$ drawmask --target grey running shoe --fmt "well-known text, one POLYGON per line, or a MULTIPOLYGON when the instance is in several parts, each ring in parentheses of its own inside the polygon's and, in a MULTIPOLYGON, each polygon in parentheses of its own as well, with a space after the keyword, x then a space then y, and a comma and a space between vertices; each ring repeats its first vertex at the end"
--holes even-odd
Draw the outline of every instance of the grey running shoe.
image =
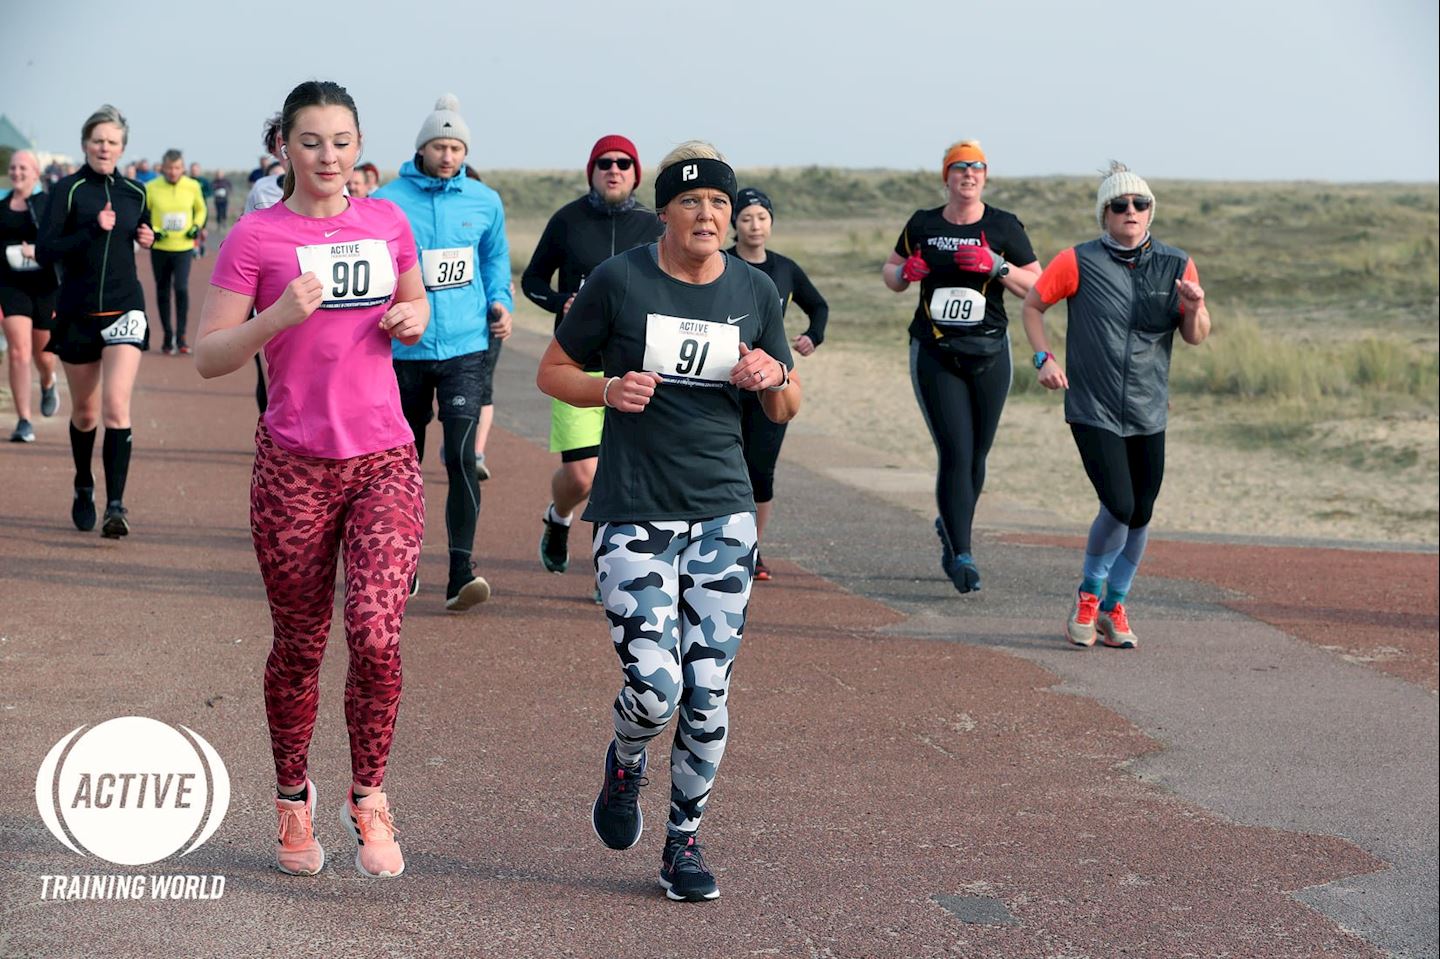
POLYGON ((1124 649, 1135 649, 1138 645, 1138 639, 1130 627, 1126 610, 1122 603, 1117 603, 1110 611, 1100 611, 1097 625, 1097 629, 1101 643, 1108 647, 1124 649))
POLYGON ((702 902, 719 898, 719 892, 714 876, 705 863, 701 851, 701 847, 693 834, 677 835, 670 834, 667 838, 662 857, 662 867, 660 873, 660 884, 665 888, 667 898, 674 901, 702 902))
POLYGON ((639 841, 643 827, 643 814, 638 804, 640 788, 649 783, 644 775, 648 761, 643 754, 638 765, 630 768, 619 763, 613 739, 607 748, 602 787, 592 809, 592 825, 597 836, 608 848, 620 850, 631 848, 639 841))
POLYGON ((1098 614, 1099 598, 1095 595, 1081 591, 1077 591, 1076 603, 1071 616, 1067 622, 1066 631, 1067 637, 1072 644, 1089 647, 1094 645, 1096 638, 1096 622, 1098 614))
POLYGON ((127 517, 129 512, 119 503, 112 503, 107 506, 101 531, 102 537, 109 539, 118 539, 128 535, 130 531, 127 517))
POLYGON ((477 481, 482 482, 489 480, 491 477, 491 473, 486 465, 485 456, 477 456, 475 470, 477 481))
POLYGON ((10 441, 17 443, 30 443, 35 441, 35 435, 30 421, 25 419, 20 419, 16 427, 10 436, 10 441))
POLYGON ((41 384, 41 396, 40 409, 42 416, 49 417, 54 416, 58 409, 58 381, 47 387, 41 384))

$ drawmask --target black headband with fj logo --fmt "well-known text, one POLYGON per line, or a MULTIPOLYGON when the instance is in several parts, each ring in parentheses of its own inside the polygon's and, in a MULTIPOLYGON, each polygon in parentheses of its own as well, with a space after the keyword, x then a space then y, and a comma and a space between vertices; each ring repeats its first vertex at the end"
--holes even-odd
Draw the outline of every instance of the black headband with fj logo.
POLYGON ((737 192, 737 182, 733 169, 722 160, 706 158, 679 161, 664 169, 656 179, 655 190, 656 210, 663 208, 677 195, 692 190, 706 188, 715 189, 725 193, 733 205, 737 192))

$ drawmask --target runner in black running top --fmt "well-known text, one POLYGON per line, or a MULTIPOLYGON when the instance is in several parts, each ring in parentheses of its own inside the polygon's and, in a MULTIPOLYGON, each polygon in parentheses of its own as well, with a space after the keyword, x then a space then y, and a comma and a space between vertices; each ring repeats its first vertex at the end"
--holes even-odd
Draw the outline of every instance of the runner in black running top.
POLYGON ((592 824, 603 843, 617 850, 637 844, 643 825, 637 790, 645 783, 646 745, 680 714, 671 752, 671 805, 660 878, 670 900, 708 900, 720 894, 695 838, 726 744, 728 687, 746 619, 755 551, 754 502, 741 448, 740 391, 759 392, 766 414, 779 423, 790 420, 800 408, 799 385, 788 380, 789 355, 775 285, 760 272, 721 252, 736 191, 733 171, 710 145, 691 141, 670 153, 656 178, 656 207, 667 229, 659 242, 618 255, 600 265, 580 291, 540 363, 539 388, 573 406, 604 408, 603 450, 585 518, 596 523, 595 556, 604 605, 625 680, 613 708, 614 736, 606 752, 603 786, 592 808, 592 824), (591 378, 583 367, 598 354, 605 378, 591 378))
POLYGON ((936 530, 941 540, 941 567, 961 594, 980 589, 981 580, 973 558, 971 535, 976 502, 984 484, 986 458, 994 438, 1012 377, 1007 317, 1003 301, 1005 291, 1024 297, 1041 271, 1022 223, 1013 215, 981 202, 989 170, 978 141, 967 140, 948 147, 941 168, 949 199, 943 207, 915 212, 907 223, 881 273, 887 287, 899 293, 918 280, 921 293, 910 328, 912 384, 938 453, 936 530))
POLYGON ((53 325, 54 304, 58 281, 54 267, 41 267, 36 258, 39 213, 47 197, 34 192, 41 176, 36 155, 27 150, 17 150, 11 156, 9 170, 12 190, 0 200, 0 300, 0 319, 8 346, 9 383, 19 421, 10 436, 11 442, 33 442, 30 365, 32 361, 40 373, 41 414, 49 418, 58 409, 57 366, 54 354, 45 350, 53 325))
POLYGON ((102 450, 107 502, 101 534, 110 539, 127 535, 130 528, 123 498, 131 455, 130 401, 142 354, 150 342, 144 297, 136 272, 134 243, 148 249, 154 242, 144 186, 116 174, 116 164, 128 141, 128 124, 116 107, 106 104, 89 117, 82 128, 82 146, 87 160, 78 172, 59 181, 43 215, 37 243, 37 257, 42 266, 60 266, 61 284, 57 298, 55 331, 45 349, 58 354, 64 366, 71 398, 70 439, 75 468, 72 520, 78 529, 89 531, 95 527, 94 480, 91 464, 98 423, 103 419, 106 429, 102 450))
MULTIPOLYGON (((805 330, 793 338, 791 347, 802 356, 811 356, 823 341, 828 320, 828 304, 797 263, 787 257, 766 249, 773 225, 773 204, 766 194, 754 187, 739 190, 732 218, 736 231, 736 244, 728 251, 765 273, 774 283, 780 298, 782 317, 792 298, 810 321, 805 330)), ((764 413, 754 393, 742 393, 742 431, 747 465, 756 503, 758 541, 763 543, 765 530, 773 510, 775 470, 787 426, 773 422, 764 413)), ((756 581, 769 581, 773 575, 757 549, 755 576, 756 581)))
POLYGON ((1101 505, 1087 538, 1080 583, 1065 633, 1073 644, 1089 647, 1099 638, 1107 647, 1134 648, 1137 644, 1124 604, 1145 549, 1152 510, 1163 479, 1170 357, 1175 331, 1190 345, 1199 345, 1209 335, 1210 318, 1194 261, 1185 252, 1150 237, 1155 199, 1147 183, 1122 164, 1114 163, 1097 190, 1096 216, 1100 237, 1059 253, 1024 300, 1023 319, 1041 386, 1065 390, 1065 417, 1101 505), (1048 349, 1043 313, 1062 298, 1068 300, 1066 353, 1069 376, 1048 349))
MULTIPOLYGON (((607 258, 658 238, 662 228, 656 214, 637 202, 634 193, 642 180, 638 151, 629 139, 615 134, 600 138, 593 146, 585 169, 590 192, 561 208, 551 217, 522 276, 522 291, 533 303, 554 314, 557 329, 587 277, 607 258)), ((550 451, 560 453, 562 462, 551 479, 552 501, 544 513, 539 555, 545 569, 562 574, 569 568, 568 538, 573 510, 589 496, 595 473, 603 418, 599 409, 576 408, 558 399, 552 401, 550 451)), ((597 377, 600 369, 591 357, 583 357, 588 372, 597 377)))

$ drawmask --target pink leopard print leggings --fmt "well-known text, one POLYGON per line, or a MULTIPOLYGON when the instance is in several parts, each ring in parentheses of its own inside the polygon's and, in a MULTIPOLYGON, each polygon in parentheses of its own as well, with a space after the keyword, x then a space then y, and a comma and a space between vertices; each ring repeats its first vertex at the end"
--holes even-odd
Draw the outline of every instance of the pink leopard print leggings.
POLYGON ((344 622, 350 654, 344 703, 355 783, 379 789, 384 778, 401 692, 400 632, 411 577, 417 565, 425 525, 421 474, 413 444, 344 460, 318 459, 277 448, 262 421, 256 433, 256 455, 251 488, 252 535, 272 613, 274 637, 264 676, 265 701, 278 782, 286 785, 306 782, 308 749, 318 711, 320 668, 332 620, 337 552, 343 543, 345 582, 344 622))

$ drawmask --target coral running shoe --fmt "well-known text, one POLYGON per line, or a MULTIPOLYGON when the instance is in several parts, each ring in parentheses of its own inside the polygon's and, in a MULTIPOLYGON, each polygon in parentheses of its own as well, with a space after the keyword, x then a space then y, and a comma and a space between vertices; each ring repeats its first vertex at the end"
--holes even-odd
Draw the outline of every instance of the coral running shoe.
POLYGON ((769 567, 764 563, 763 559, 757 551, 754 569, 754 578, 756 581, 767 582, 773 580, 773 575, 769 567))
POLYGON ((1138 646, 1138 641, 1128 622, 1128 615, 1123 604, 1117 603, 1112 610, 1100 612, 1097 628, 1100 640, 1105 645, 1112 648, 1133 649, 1138 646))
POLYGON ((325 855, 323 848, 315 837, 313 815, 316 804, 316 786, 307 777, 306 788, 306 800, 294 801, 276 798, 275 803, 279 819, 277 857, 279 870, 290 875, 316 875, 324 867, 325 855))
POLYGON ((394 878, 404 873, 405 861, 395 837, 396 831, 386 795, 381 791, 356 799, 348 795, 341 809, 342 822, 356 840, 358 845, 355 863, 358 871, 367 878, 394 878))
POLYGON ((1098 596, 1082 591, 1077 591, 1076 604, 1066 627, 1067 638, 1075 645, 1087 647, 1093 646, 1096 640, 1096 624, 1099 602, 1098 596))

